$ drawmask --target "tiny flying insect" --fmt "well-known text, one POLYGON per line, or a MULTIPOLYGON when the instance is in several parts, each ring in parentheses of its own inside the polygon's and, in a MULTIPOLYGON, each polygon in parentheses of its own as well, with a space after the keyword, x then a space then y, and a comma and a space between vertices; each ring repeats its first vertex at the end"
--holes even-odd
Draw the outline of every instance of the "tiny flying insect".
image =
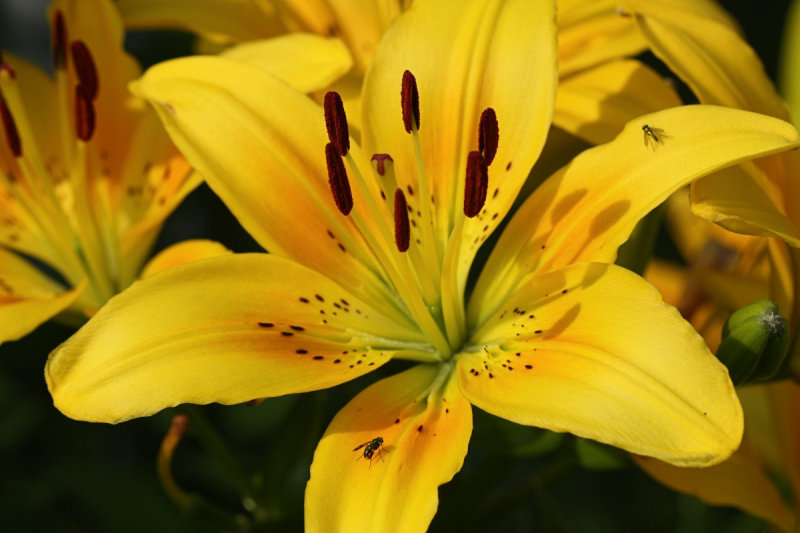
POLYGON ((663 139, 668 138, 663 129, 659 128, 652 127, 646 124, 642 126, 644 143, 645 147, 651 147, 654 151, 659 143, 663 142, 663 139))
POLYGON ((357 451, 364 447, 363 457, 370 460, 370 469, 371 467, 371 463, 375 452, 377 451, 379 458, 383 461, 381 453, 383 451, 388 453, 383 447, 384 439, 380 436, 368 441, 363 443, 352 450, 357 451))

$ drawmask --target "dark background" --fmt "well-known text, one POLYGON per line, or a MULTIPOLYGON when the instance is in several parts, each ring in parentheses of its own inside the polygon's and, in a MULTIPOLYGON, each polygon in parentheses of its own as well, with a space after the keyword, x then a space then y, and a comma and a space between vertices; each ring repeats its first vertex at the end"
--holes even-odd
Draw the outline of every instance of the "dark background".
MULTIPOLYGON (((164 494, 155 472, 155 458, 174 411, 116 426, 70 421, 53 408, 42 374, 48 352, 72 332, 67 328, 47 323, 27 338, 0 346, 0 531, 92 532, 179 531, 211 530, 199 520, 180 512, 164 494)), ((634 531, 694 533, 706 531, 755 532, 767 530, 766 525, 733 509, 707 506, 695 498, 677 494, 663 487, 632 466, 623 453, 589 444, 574 438, 510 424, 475 410, 475 430, 465 466, 452 482, 440 488, 440 509, 431 531, 567 531, 622 532, 634 531)), ((377 375, 326 391, 269 400, 258 406, 210 407, 199 408, 219 431, 245 469, 253 474, 268 518, 253 528, 260 531, 302 531, 302 494, 314 445, 336 411, 377 375)), ((169 220, 156 247, 188 238, 213 238, 238 251, 254 251, 257 247, 206 187, 194 192, 169 220)), ((191 427, 176 454, 174 468, 177 481, 187 490, 199 493, 233 513, 244 513, 224 463, 204 447, 197 431, 191 427)), ((42 65, 49 65, 49 32, 44 15, 48 2, 41 0, 0 0, 0 49, 18 54, 42 65)), ((784 17, 789 2, 777 0, 721 2, 738 20, 771 76, 775 77, 784 17)), ((141 32, 128 38, 129 49, 146 62, 190 50, 191 39, 188 35, 141 32)))

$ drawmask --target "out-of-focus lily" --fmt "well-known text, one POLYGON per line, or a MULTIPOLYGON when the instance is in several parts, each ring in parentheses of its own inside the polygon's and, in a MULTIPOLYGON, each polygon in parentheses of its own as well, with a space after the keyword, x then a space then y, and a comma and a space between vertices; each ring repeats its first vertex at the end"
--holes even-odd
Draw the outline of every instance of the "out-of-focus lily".
MULTIPOLYGON (((797 531, 797 511, 800 507, 800 465, 799 442, 800 414, 796 408, 800 399, 797 384, 784 382, 737 388, 746 415, 746 430, 742 446, 729 460, 708 469, 681 469, 655 460, 639 459, 638 463, 658 480, 678 490, 696 495, 711 503, 737 506, 769 522, 783 531, 797 531)), ((776 302, 792 327, 794 348, 793 373, 797 380, 798 282, 800 278, 800 255, 797 249, 776 238, 752 237, 730 233, 690 215, 686 209, 671 201, 669 219, 678 246, 692 267, 693 275, 688 279, 688 291, 678 291, 671 301, 695 301, 692 305, 684 306, 683 311, 702 332, 713 350, 719 342, 721 324, 727 314, 759 298, 768 297, 776 302)), ((792 199, 782 197, 792 191, 791 180, 796 181, 797 153, 782 154, 767 176, 781 186, 768 188, 776 200, 775 205, 789 205, 792 199)), ((782 78, 790 102, 797 93, 791 83, 798 78, 790 72, 784 72, 782 78)), ((648 278, 661 288, 674 283, 660 284, 666 278, 652 269, 648 278)), ((788 59, 798 50, 784 50, 784 69, 791 64, 788 59)), ((763 78, 759 75, 753 83, 762 87, 761 92, 767 94, 763 78)), ((785 39, 789 44, 798 37, 795 31, 785 39)), ((776 109, 782 106, 776 97, 769 100, 776 109)), ((749 54, 743 57, 751 65, 754 57, 749 54)), ((797 20, 796 10, 790 21, 797 20)), ((791 21, 787 30, 792 33, 791 21)))
POLYGON ((420 0, 387 31, 365 80, 361 147, 350 139, 340 97, 329 92, 323 108, 255 67, 218 57, 185 58, 153 67, 136 85, 136 92, 151 101, 180 149, 269 254, 231 255, 176 267, 139 282, 111 302, 49 358, 46 375, 56 406, 71 418, 115 423, 182 403, 232 403, 324 388, 357 378, 396 358, 419 363, 366 389, 337 414, 317 448, 306 493, 307 529, 424 531, 436 510, 438 488, 461 467, 472 429, 471 405, 518 423, 570 432, 681 465, 709 465, 725 459, 740 443, 742 416, 729 376, 691 326, 642 278, 610 263, 638 220, 680 186, 729 164, 797 147, 800 141, 792 126, 773 118, 720 107, 681 107, 638 118, 610 143, 584 152, 537 189, 510 221, 472 288, 467 283, 477 250, 503 220, 544 144, 554 103, 557 74, 555 7, 552 2, 420 0), (654 151, 641 146, 642 127, 649 123, 671 133, 673 139, 654 151))
MULTIPOLYGON (((800 441, 800 411, 800 390, 794 382, 784 381, 760 385, 750 385, 737 388, 746 418, 745 432, 741 446, 728 460, 707 468, 679 468, 654 459, 635 457, 636 463, 660 482, 676 490, 695 495, 712 504, 735 506, 772 524, 782 531, 795 531, 800 491, 800 456, 797 452, 800 441)), ((716 258, 717 264, 697 262, 691 272, 657 262, 651 264, 645 276, 665 295, 665 300, 678 305, 682 312, 703 335, 713 350, 719 344, 722 325, 727 313, 769 293, 767 262, 766 239, 728 233, 725 249, 721 245, 722 239, 709 240, 697 258, 716 258), (755 258, 761 262, 761 266, 749 264, 755 258)), ((694 216, 693 231, 706 236, 723 232, 719 227, 694 216)), ((688 223, 689 217, 671 217, 672 221, 681 218, 688 223)))
POLYGON ((110 1, 57 0, 50 10, 53 41, 54 80, 27 62, 6 55, 0 67, 0 111, 3 129, 0 139, 0 342, 17 339, 58 313, 70 323, 81 324, 115 294, 129 285, 137 277, 164 219, 196 184, 183 157, 176 151, 151 109, 128 93, 127 84, 141 74, 137 64, 122 49, 122 24, 110 1))
MULTIPOLYGON (((582 69, 578 79, 589 78, 594 84, 561 84, 553 122, 590 142, 601 142, 620 128, 628 116, 618 112, 620 101, 641 101, 648 94, 633 82, 623 83, 622 78, 602 75, 611 65, 623 60, 607 61, 612 57, 647 47, 690 87, 701 103, 727 106, 766 114, 789 121, 789 114, 757 56, 745 41, 732 18, 712 0, 631 0, 603 3, 573 0, 572 12, 585 14, 584 24, 576 25, 575 35, 577 63, 582 69), (591 48, 591 38, 601 43, 591 48)), ((691 184, 691 206, 694 213, 735 232, 762 237, 774 237, 786 243, 764 241, 757 246, 769 259, 770 298, 778 304, 782 314, 789 319, 793 339, 790 351, 795 377, 800 373, 800 344, 797 340, 800 298, 796 295, 800 270, 800 152, 790 151, 727 168, 691 184)), ((657 103, 661 98, 652 98, 649 102, 657 103)), ((745 262, 757 261, 754 255, 745 262)))
POLYGON ((227 49, 227 54, 243 55, 269 72, 285 79, 280 70, 295 70, 298 63, 306 73, 313 55, 320 68, 328 72, 326 83, 304 87, 293 84, 305 93, 328 88, 340 93, 349 116, 358 118, 361 109, 360 98, 363 77, 383 34, 397 16, 409 7, 411 0, 276 0, 254 1, 208 0, 121 0, 117 2, 127 28, 176 28, 196 33, 205 40, 205 49, 227 49))

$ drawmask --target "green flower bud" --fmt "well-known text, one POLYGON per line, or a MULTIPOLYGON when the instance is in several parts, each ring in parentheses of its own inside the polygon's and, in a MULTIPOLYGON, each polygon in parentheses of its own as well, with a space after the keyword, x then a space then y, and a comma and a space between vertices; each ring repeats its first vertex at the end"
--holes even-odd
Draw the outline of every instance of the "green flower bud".
POLYGON ((779 314, 778 307, 770 300, 762 299, 734 312, 725 323, 722 334, 722 341, 717 352, 717 357, 728 369, 732 380, 735 385, 759 381, 767 381, 781 376, 789 346, 789 335, 787 321, 779 314))

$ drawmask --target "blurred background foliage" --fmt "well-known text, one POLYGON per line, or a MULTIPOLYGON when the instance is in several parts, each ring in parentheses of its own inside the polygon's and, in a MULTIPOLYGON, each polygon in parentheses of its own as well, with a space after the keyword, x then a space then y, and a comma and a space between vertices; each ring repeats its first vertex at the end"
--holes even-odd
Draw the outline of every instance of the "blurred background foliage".
MULTIPOLYGON (((354 382, 321 392, 267 400, 257 405, 217 406, 167 410, 155 416, 112 426, 70 421, 53 408, 42 374, 48 352, 71 334, 70 328, 48 323, 23 340, 0 346, 0 528, 5 531, 89 532, 163 532, 215 531, 210 516, 184 513, 167 497, 156 474, 156 456, 174 414, 187 411, 194 420, 175 452, 172 468, 175 480, 186 492, 197 494, 225 510, 229 519, 248 515, 252 531, 301 531, 304 488, 314 447, 334 413, 367 384, 403 368, 403 363, 392 363, 354 382), (209 443, 218 436, 226 445, 218 454, 209 443), (251 498, 242 504, 242 487, 251 498)), ((515 425, 474 409, 474 433, 465 465, 452 482, 440 488, 440 507, 430 531, 491 531, 694 532, 717 531, 744 533, 768 530, 764 523, 731 508, 710 507, 693 497, 678 494, 654 482, 618 450, 566 435, 515 425)), ((169 219, 155 249, 189 238, 214 238, 237 252, 258 251, 258 247, 206 187, 199 187, 169 219)), ((44 14, 49 0, 0 0, 0 49, 49 66, 49 33, 44 14)), ((782 24, 789 2, 784 0, 728 0, 720 3, 736 17, 774 80, 777 68, 782 24)), ((174 32, 137 32, 128 36, 126 46, 146 66, 169 57, 191 53, 192 36, 174 32)), ((662 229, 655 254, 679 259, 662 229)))

